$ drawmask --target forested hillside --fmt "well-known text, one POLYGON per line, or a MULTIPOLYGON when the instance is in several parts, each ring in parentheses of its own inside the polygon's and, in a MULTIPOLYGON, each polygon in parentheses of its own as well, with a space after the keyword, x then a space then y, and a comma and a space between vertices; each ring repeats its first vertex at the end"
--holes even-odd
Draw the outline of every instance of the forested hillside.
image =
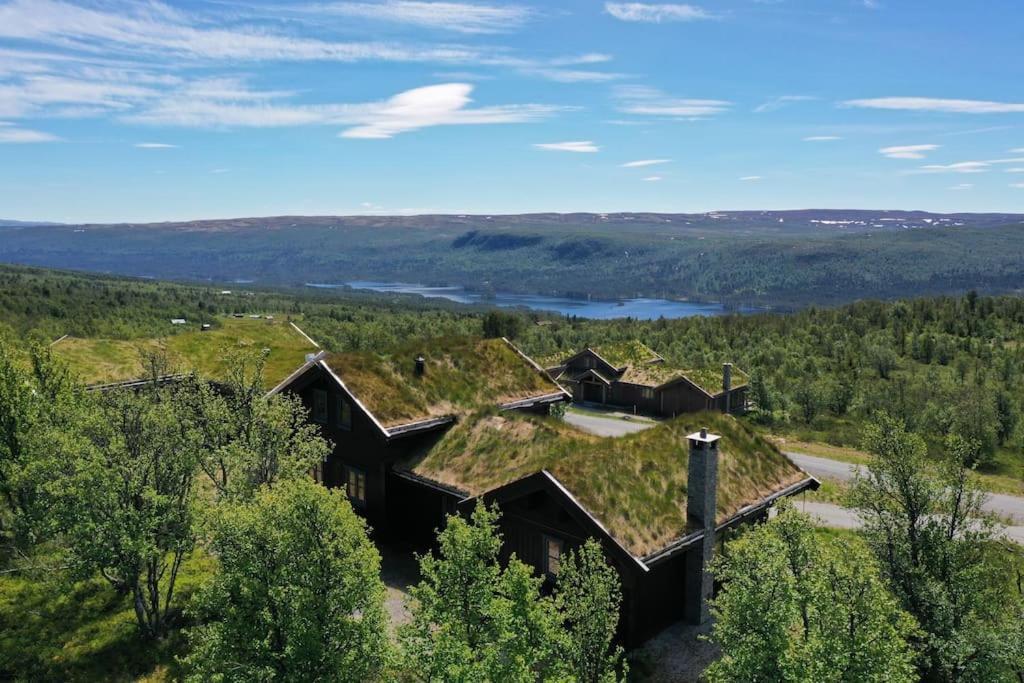
POLYGON ((972 288, 985 293, 1019 292, 1024 285, 1024 224, 1020 216, 1005 214, 944 215, 902 212, 840 211, 798 211, 790 212, 728 212, 704 214, 550 214, 519 216, 287 217, 158 224, 1 226, 0 261, 188 281, 254 281, 262 286, 300 287, 309 282, 340 283, 358 279, 455 284, 480 292, 500 291, 618 298, 638 296, 707 300, 785 308, 809 304, 836 304, 863 298, 891 298, 960 293, 972 288))

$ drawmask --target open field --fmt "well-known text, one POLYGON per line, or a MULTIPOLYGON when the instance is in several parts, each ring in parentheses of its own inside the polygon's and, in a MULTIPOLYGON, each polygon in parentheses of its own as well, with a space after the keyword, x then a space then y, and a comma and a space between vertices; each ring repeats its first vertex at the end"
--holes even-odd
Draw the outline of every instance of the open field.
POLYGON ((215 328, 201 332, 194 324, 186 331, 164 337, 127 340, 67 337, 56 343, 53 350, 66 360, 86 384, 100 384, 138 378, 144 373, 142 363, 143 353, 164 349, 178 371, 196 371, 209 377, 220 378, 223 371, 223 353, 235 346, 257 350, 266 348, 270 350, 265 371, 265 379, 268 387, 276 384, 304 362, 305 354, 317 350, 286 321, 229 317, 219 319, 215 328))

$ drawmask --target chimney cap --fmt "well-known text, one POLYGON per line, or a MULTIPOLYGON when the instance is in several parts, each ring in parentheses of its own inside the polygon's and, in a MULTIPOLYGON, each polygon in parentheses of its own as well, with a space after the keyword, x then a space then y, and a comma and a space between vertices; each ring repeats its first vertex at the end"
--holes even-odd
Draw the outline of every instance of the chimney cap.
POLYGON ((687 438, 692 444, 696 443, 713 444, 721 439, 721 435, 716 435, 708 432, 707 428, 702 428, 699 432, 691 433, 687 438))

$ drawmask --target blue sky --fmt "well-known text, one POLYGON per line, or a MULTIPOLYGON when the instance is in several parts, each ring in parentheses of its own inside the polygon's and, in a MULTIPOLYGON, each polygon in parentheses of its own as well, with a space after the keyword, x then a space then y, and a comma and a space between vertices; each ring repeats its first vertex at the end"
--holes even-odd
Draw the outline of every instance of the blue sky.
POLYGON ((138 221, 288 214, 505 213, 539 211, 701 211, 734 209, 857 208, 1024 212, 1024 6, 1017 0, 696 0, 692 3, 305 0, 256 2, 120 2, 116 0, 0 0, 0 217, 67 221, 138 221))

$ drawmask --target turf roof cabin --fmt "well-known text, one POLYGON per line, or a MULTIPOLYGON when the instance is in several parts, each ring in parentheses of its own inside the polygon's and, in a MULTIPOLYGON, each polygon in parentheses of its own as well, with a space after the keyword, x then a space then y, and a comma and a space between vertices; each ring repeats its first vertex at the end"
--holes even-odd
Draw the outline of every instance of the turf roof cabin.
POLYGON ((633 341, 584 349, 566 358, 557 359, 546 367, 550 376, 572 393, 575 401, 615 406, 642 413, 667 417, 707 410, 715 410, 728 413, 745 412, 748 376, 728 363, 721 369, 685 369, 668 364, 664 358, 639 341, 633 341))
POLYGON ((557 419, 489 410, 466 416, 435 442, 411 453, 394 467, 409 480, 407 490, 433 491, 433 497, 421 494, 417 504, 424 510, 443 506, 430 500, 447 499, 446 506, 468 513, 479 499, 500 504, 504 556, 514 554, 545 576, 557 575, 562 555, 592 537, 597 539, 622 579, 624 594, 619 636, 629 647, 640 643, 670 624, 685 619, 695 623, 704 622, 711 583, 705 566, 725 530, 764 518, 774 501, 817 486, 817 482, 794 465, 777 448, 728 415, 713 412, 682 416, 619 439, 586 434, 557 419), (699 437, 702 426, 710 432, 699 437))
POLYGON ((302 397, 312 419, 334 445, 333 451, 315 474, 326 486, 344 486, 354 506, 361 510, 378 533, 399 530, 405 540, 430 537, 447 513, 454 512, 454 503, 428 489, 423 508, 417 501, 423 499, 423 485, 394 470, 393 463, 432 443, 461 418, 482 409, 547 413, 552 404, 568 401, 571 397, 538 366, 506 339, 447 338, 406 344, 384 352, 322 353, 312 357, 271 392, 291 391, 302 397))

